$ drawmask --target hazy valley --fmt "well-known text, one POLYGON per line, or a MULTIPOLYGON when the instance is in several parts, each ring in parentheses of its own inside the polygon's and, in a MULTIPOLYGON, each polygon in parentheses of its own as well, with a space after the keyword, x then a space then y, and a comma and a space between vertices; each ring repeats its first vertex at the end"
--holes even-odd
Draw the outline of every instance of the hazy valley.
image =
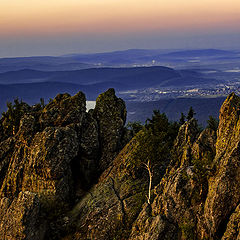
POLYGON ((186 109, 193 105, 201 124, 205 124, 209 114, 211 111, 213 116, 217 117, 220 106, 226 96, 232 92, 239 93, 240 79, 240 55, 239 51, 229 51, 213 49, 193 50, 151 50, 131 49, 131 50, 91 54, 72 54, 56 57, 33 57, 0 59, 0 93, 1 111, 5 110, 6 101, 11 101, 17 97, 31 104, 37 103, 40 98, 44 98, 46 102, 60 92, 74 94, 81 90, 86 94, 87 100, 94 101, 99 94, 111 87, 115 89, 118 96, 122 98, 126 101, 129 113, 128 118, 131 121, 138 120, 142 121, 151 115, 152 110, 157 109, 167 113, 170 119, 177 120, 181 112, 186 113, 186 109), (209 106, 201 103, 208 102, 208 98, 211 104, 209 106), (178 107, 173 111, 170 110, 174 105, 178 107), (200 108, 204 105, 204 111, 200 108))

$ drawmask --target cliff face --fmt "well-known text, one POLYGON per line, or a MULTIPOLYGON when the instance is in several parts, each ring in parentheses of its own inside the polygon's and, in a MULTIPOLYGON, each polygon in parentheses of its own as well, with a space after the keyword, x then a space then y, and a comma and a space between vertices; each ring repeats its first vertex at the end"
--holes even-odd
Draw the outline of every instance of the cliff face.
POLYGON ((181 126, 173 146, 165 143, 173 136, 171 130, 167 134, 162 125, 163 131, 142 131, 130 141, 131 133, 125 128, 126 110, 124 102, 116 96, 112 88, 98 97, 95 110, 86 111, 84 94, 80 92, 72 97, 67 94, 61 94, 45 106, 32 106, 22 105, 18 122, 14 122, 14 128, 7 124, 11 119, 6 114, 0 119, 0 239, 138 239, 240 239, 240 154, 239 150, 240 134, 240 98, 232 93, 225 101, 220 111, 220 120, 217 132, 211 129, 199 130, 196 120, 192 119, 181 126), (149 185, 149 174, 144 168, 148 154, 143 154, 145 143, 151 137, 156 140, 150 142, 158 145, 152 148, 159 152, 151 167, 154 176, 149 205, 146 197, 149 185), (172 151, 166 151, 166 146, 172 151))

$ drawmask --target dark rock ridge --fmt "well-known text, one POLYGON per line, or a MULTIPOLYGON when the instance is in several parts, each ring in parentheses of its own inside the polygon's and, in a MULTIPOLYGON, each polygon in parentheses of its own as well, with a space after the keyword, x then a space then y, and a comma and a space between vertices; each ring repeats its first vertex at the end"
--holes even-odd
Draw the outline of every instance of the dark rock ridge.
MULTIPOLYGON (((144 143, 140 138, 144 139, 146 131, 142 130, 131 140, 131 134, 124 126, 126 118, 126 110, 124 102, 116 96, 112 88, 98 97, 95 109, 86 112, 84 93, 80 92, 72 97, 67 94, 61 94, 45 106, 23 106, 23 110, 13 128, 7 123, 12 119, 5 114, 0 120, 0 239, 63 239, 97 239, 101 240, 120 239, 138 240, 179 239, 240 239, 240 102, 240 98, 233 93, 225 100, 220 111, 220 123, 217 131, 207 128, 201 132, 195 119, 185 122, 179 130, 170 154, 155 160, 158 166, 161 165, 161 173, 155 174, 149 204, 146 197, 149 185, 149 176, 142 164, 147 161, 139 151, 144 143)), ((166 135, 160 131, 160 142, 155 143, 160 147, 166 143, 166 135)), ((156 134, 148 129, 148 136, 156 134)))

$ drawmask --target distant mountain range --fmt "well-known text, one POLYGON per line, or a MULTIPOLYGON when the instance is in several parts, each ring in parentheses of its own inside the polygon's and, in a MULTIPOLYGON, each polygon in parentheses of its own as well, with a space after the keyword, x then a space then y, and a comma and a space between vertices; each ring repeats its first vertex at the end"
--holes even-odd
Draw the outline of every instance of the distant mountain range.
POLYGON ((40 71, 28 69, 0 73, 0 99, 4 102, 11 100, 15 97, 18 97, 26 101, 33 103, 37 101, 42 97, 46 99, 53 98, 58 92, 67 92, 74 94, 79 91, 82 91, 86 93, 88 100, 96 99, 97 95, 111 87, 116 89, 117 92, 124 91, 144 89, 159 87, 180 87, 205 85, 216 84, 220 81, 213 78, 207 78, 197 71, 184 70, 178 71, 171 68, 157 66, 159 67, 146 67, 124 68, 95 68, 72 71, 40 71))
POLYGON ((142 63, 146 62, 159 60, 163 61, 164 60, 168 60, 172 59, 172 61, 177 61, 176 57, 177 58, 183 58, 206 57, 213 57, 228 56, 226 57, 235 56, 238 52, 213 49, 209 49, 187 50, 178 51, 166 50, 154 50, 134 49, 130 49, 130 50, 110 52, 108 53, 82 54, 76 54, 63 56, 68 58, 69 57, 76 60, 83 62, 91 63, 113 64, 121 64, 138 63, 142 63))
POLYGON ((143 49, 130 49, 123 51, 118 51, 102 53, 82 54, 69 54, 57 57, 47 56, 26 57, 6 58, 0 58, 0 72, 14 71, 24 69, 30 69, 44 71, 66 71, 77 70, 95 67, 114 66, 131 66, 135 64, 156 64, 156 62, 171 64, 187 63, 195 58, 214 61, 217 61, 218 59, 239 60, 240 56, 240 51, 230 51, 215 49, 180 50, 143 49))
POLYGON ((38 56, 36 57, 27 57, 5 58, 0 58, 0 72, 16 71, 25 69, 29 69, 43 71, 57 71, 72 70, 76 70, 94 67, 94 65, 83 63, 80 62, 71 58, 58 57, 46 56, 38 56))
POLYGON ((165 54, 165 56, 178 57, 205 57, 222 56, 227 56, 236 54, 235 52, 231 51, 222 50, 216 49, 202 49, 198 50, 188 50, 172 52, 165 54))
MULTIPOLYGON (((31 104, 38 102, 43 97, 47 101, 58 93, 68 92, 74 94, 79 91, 83 91, 86 95, 88 100, 95 100, 98 94, 105 91, 109 88, 115 88, 117 93, 139 90, 148 92, 149 89, 167 89, 172 88, 183 89, 189 87, 195 88, 202 87, 210 88, 225 81, 221 68, 230 67, 239 67, 240 52, 236 51, 228 51, 216 49, 202 49, 188 50, 130 49, 128 50, 103 53, 85 54, 70 54, 56 57, 48 56, 8 58, 0 58, 0 111, 4 110, 6 105, 6 101, 11 101, 17 97, 31 104), (210 69, 214 74, 206 74, 210 69), (216 66, 221 66, 218 70, 216 66)), ((129 103, 130 112, 134 112, 133 108, 137 109, 134 119, 145 119, 151 112, 156 104, 160 106, 164 105, 163 110, 169 113, 169 117, 173 119, 178 117, 170 115, 175 112, 178 116, 180 111, 186 111, 185 107, 191 103, 197 105, 201 103, 204 106, 208 107, 205 100, 194 100, 188 101, 167 99, 158 104, 154 102, 148 103, 129 103), (181 103, 177 109, 172 111, 181 101, 181 103), (140 108, 148 113, 143 113, 140 108)), ((208 100, 214 102, 213 107, 220 106, 221 100, 208 100)), ((130 114, 129 119, 131 120, 134 114, 130 114)), ((124 99, 132 99, 130 95, 124 99)))
POLYGON ((122 84, 126 84, 130 87, 139 88, 156 85, 164 80, 182 77, 179 73, 173 69, 159 66, 160 67, 147 67, 125 68, 93 68, 81 70, 71 71, 63 71, 47 72, 39 71, 28 69, 17 71, 13 71, 4 73, 0 73, 0 84, 24 83, 29 82, 41 82, 45 81, 52 82, 62 82, 80 84, 84 84, 88 85, 103 82, 117 82, 122 84))

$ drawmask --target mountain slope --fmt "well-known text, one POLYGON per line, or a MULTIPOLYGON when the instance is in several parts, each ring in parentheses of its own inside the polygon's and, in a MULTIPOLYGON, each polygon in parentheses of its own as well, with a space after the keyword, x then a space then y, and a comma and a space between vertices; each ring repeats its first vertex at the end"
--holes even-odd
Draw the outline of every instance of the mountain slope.
POLYGON ((17 71, 25 69, 29 69, 41 71, 45 71, 76 70, 83 69, 93 67, 93 65, 89 64, 82 63, 78 61, 74 60, 70 58, 55 57, 49 56, 38 56, 34 57, 27 57, 5 58, 0 58, 0 73, 11 71, 17 71))
POLYGON ((139 87, 135 81, 139 78, 143 78, 146 82, 146 77, 153 80, 147 85, 150 86, 155 85, 163 80, 172 78, 181 76, 173 69, 165 67, 139 67, 137 68, 95 68, 73 71, 69 71, 47 72, 39 71, 28 69, 17 71, 2 73, 0 75, 0 83, 8 84, 15 83, 22 83, 29 82, 32 78, 32 82, 36 82, 43 81, 42 78, 46 81, 62 82, 66 82, 80 84, 90 84, 100 82, 110 81, 123 83, 127 84, 128 82, 131 87, 135 83, 136 88, 140 88, 144 87, 140 84, 139 87))

